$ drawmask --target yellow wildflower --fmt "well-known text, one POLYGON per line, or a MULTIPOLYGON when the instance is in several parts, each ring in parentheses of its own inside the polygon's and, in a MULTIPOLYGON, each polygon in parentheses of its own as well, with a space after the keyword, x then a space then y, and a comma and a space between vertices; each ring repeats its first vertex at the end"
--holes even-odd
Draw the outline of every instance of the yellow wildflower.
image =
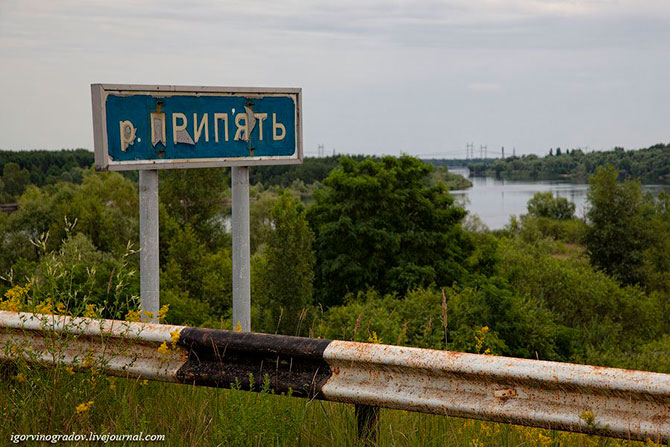
POLYGON ((110 390, 112 391, 116 391, 116 377, 108 377, 109 387, 110 390))
POLYGON ((90 386, 89 388, 94 391, 96 387, 98 382, 98 378, 97 373, 95 369, 91 368, 91 376, 86 380, 89 382, 90 386))
POLYGON ((15 377, 15 379, 19 382, 23 383, 27 382, 27 380, 26 376, 22 373, 18 373, 15 377))
POLYGON ((166 316, 166 315, 169 310, 169 304, 165 304, 159 309, 158 316, 159 321, 163 320, 166 316))
POLYGON ((66 313, 66 307, 64 303, 62 302, 58 302, 56 306, 56 312, 60 314, 62 314, 66 313))
POLYGON ((171 351, 166 342, 164 341, 159 347, 157 350, 160 356, 167 358, 170 354, 171 351))
POLYGON ((581 413, 580 412, 579 418, 583 420, 587 426, 593 426, 595 423, 595 416, 592 410, 586 410, 581 413))
POLYGON ((378 337, 377 333, 374 331, 373 331, 371 336, 368 338, 368 342, 375 344, 380 344, 382 343, 382 339, 378 337))
POLYGON ((235 332, 242 332, 242 329, 241 322, 238 322, 237 326, 234 329, 235 332))
POLYGON ((84 314, 83 316, 87 318, 97 318, 98 315, 95 306, 95 304, 87 304, 85 308, 84 314))
POLYGON ((82 366, 85 368, 92 368, 95 360, 93 355, 93 351, 89 349, 84 356, 82 366))
MULTIPOLYGON (((487 334, 489 330, 488 326, 483 326, 481 329, 476 331, 475 336, 475 343, 476 341, 475 350, 478 353, 480 353, 484 345, 486 338, 487 334)), ((486 355, 490 355, 491 353, 490 349, 487 348, 483 354, 486 355)))
POLYGON ((8 290, 5 294, 6 301, 0 302, 0 310, 18 312, 22 310, 23 304, 24 299, 27 298, 30 288, 30 284, 26 284, 25 288, 18 285, 8 290))
POLYGON ((176 348, 176 345, 180 338, 180 333, 178 329, 174 329, 176 330, 170 332, 172 343, 173 348, 176 348))
POLYGON ((75 410, 77 414, 88 412, 91 407, 93 406, 94 402, 92 399, 91 401, 85 402, 78 405, 75 410))
POLYGON ((139 311, 133 310, 129 310, 125 317, 126 322, 127 321, 134 322, 139 322, 141 319, 141 312, 139 311))
POLYGON ((552 443, 552 438, 548 436, 542 433, 543 432, 538 432, 538 440, 541 446, 544 447, 549 447, 552 443))
POLYGON ((17 298, 20 300, 27 297, 31 286, 30 282, 23 287, 18 285, 10 289, 5 293, 5 297, 10 300, 17 298))
POLYGON ((8 311, 17 312, 21 311, 22 307, 21 303, 16 298, 12 298, 12 299, 6 301, 0 302, 0 310, 8 311))
MULTIPOLYGON (((6 310, 12 312, 20 312, 22 307, 21 298, 12 294, 10 298, 5 301, 0 302, 0 310, 6 310)), ((10 293, 8 292, 4 295, 6 296, 10 293)))
POLYGON ((146 386, 148 385, 148 381, 149 380, 145 379, 141 381, 140 384, 142 386, 146 386))
POLYGON ((53 305, 52 300, 51 298, 47 298, 47 300, 43 302, 38 304, 35 308, 35 313, 44 314, 52 314, 53 312, 53 305))
POLYGON ((72 366, 69 366, 64 368, 66 372, 70 375, 74 375, 75 374, 74 370, 72 366))

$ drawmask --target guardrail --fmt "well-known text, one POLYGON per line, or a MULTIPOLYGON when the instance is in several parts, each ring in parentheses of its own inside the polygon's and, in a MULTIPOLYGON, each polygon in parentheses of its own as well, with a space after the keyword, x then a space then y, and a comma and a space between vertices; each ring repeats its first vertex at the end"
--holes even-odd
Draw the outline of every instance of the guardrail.
POLYGON ((259 384, 268 377, 275 392, 291 392, 295 396, 516 424, 636 440, 670 441, 670 375, 610 368, 383 345, 140 323, 1 311, 0 316, 0 359, 10 361, 20 355, 28 361, 50 365, 57 363, 82 368, 94 360, 106 374, 214 387, 228 387, 236 383, 248 389, 250 374, 259 384), (53 339, 62 340, 65 335, 73 338, 62 350, 53 349, 53 339))

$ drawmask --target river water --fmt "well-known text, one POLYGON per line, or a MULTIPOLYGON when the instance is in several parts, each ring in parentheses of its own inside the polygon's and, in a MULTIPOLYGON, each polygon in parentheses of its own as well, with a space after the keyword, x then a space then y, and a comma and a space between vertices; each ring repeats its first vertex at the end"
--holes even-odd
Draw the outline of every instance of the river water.
MULTIPOLYGON (((523 214, 527 213, 526 205, 536 192, 551 192, 556 196, 563 197, 576 204, 576 215, 583 217, 587 207, 586 196, 589 185, 557 181, 519 181, 505 180, 488 177, 470 177, 467 168, 449 168, 450 172, 466 176, 473 183, 473 187, 467 190, 459 191, 451 191, 455 198, 462 203, 469 212, 476 215, 491 229, 500 229, 509 222, 510 216, 523 214)), ((670 185, 644 185, 644 189, 657 193, 664 190, 670 192, 670 185)))

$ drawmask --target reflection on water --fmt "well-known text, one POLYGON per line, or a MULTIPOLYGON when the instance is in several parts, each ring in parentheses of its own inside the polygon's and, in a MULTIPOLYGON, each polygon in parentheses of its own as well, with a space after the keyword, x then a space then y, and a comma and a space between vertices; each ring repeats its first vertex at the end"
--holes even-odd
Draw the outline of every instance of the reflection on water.
MULTIPOLYGON (((474 187, 463 191, 451 191, 456 199, 462 202, 471 213, 478 215, 485 224, 491 229, 500 229, 509 222, 510 215, 526 214, 526 204, 536 192, 551 192, 556 196, 563 197, 576 204, 576 214, 582 217, 586 211, 586 197, 588 185, 562 182, 558 181, 516 181, 497 179, 489 177, 470 177, 474 187)), ((657 193, 663 190, 670 192, 670 185, 645 185, 644 189, 657 193)), ((449 168, 450 171, 468 177, 469 171, 465 168, 449 168)))

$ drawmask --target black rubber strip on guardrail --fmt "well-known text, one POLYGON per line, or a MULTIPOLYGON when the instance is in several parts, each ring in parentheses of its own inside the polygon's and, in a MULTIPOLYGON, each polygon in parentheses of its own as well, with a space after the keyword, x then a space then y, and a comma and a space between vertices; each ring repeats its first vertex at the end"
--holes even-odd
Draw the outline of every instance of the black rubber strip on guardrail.
POLYGON ((237 387, 244 390, 251 390, 251 375, 257 391, 268 378, 273 393, 290 393, 296 397, 321 398, 321 388, 331 375, 330 367, 323 357, 324 350, 332 341, 279 335, 272 335, 242 332, 231 332, 200 328, 186 328, 181 331, 179 344, 188 350, 188 361, 177 371, 177 377, 180 382, 189 384, 224 388, 237 387))

